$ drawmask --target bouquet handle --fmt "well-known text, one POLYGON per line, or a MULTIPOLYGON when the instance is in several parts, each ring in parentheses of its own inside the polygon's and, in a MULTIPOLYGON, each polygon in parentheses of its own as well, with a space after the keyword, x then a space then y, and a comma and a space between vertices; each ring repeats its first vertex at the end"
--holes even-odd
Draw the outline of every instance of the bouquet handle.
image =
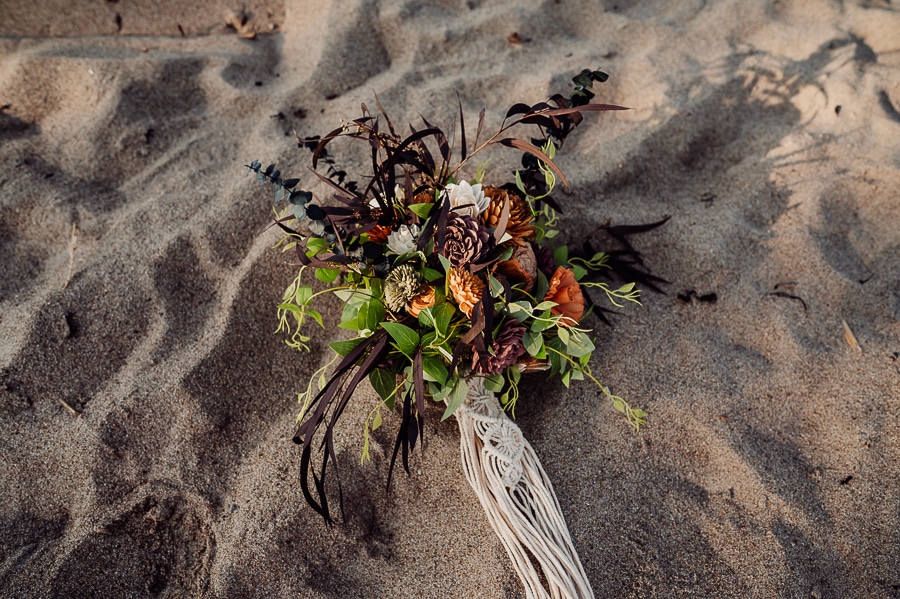
POLYGON ((467 400, 455 413, 461 434, 461 454, 464 473, 480 502, 492 527, 504 546, 523 585, 528 599, 594 599, 594 594, 574 547, 551 483, 532 447, 524 437, 519 427, 507 416, 493 393, 485 389, 481 377, 473 377, 469 382, 467 400))

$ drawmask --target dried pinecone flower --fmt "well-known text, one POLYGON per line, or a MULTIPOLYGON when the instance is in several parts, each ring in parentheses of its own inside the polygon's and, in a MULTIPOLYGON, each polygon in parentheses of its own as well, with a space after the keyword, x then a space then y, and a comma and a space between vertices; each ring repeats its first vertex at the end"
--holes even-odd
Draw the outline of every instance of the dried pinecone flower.
POLYGON ((419 274, 412 265, 404 264, 392 270, 385 279, 384 284, 384 295, 385 303, 389 310, 396 313, 404 310, 409 302, 419 294, 421 279, 419 274))
POLYGON ((474 307, 481 299, 484 288, 484 283, 475 275, 464 269, 458 268, 451 268, 449 275, 449 286, 454 299, 457 303, 460 309, 467 317, 471 317, 474 307))
POLYGON ((451 212, 447 221, 444 243, 440 253, 448 258, 454 268, 468 265, 476 262, 484 256, 490 249, 490 233, 472 216, 451 212))
POLYGON ((505 243, 523 246, 529 241, 535 239, 535 230, 532 224, 533 216, 531 209, 526 200, 514 193, 509 193, 502 188, 490 186, 484 189, 485 196, 490 198, 490 202, 486 210, 480 214, 480 220, 487 228, 496 228, 499 224, 504 204, 508 197, 510 204, 510 210, 509 217, 505 231, 513 238, 505 243))
POLYGON ((473 372, 478 375, 490 375, 502 373, 508 367, 516 363, 526 351, 523 344, 523 337, 527 329, 513 319, 508 319, 501 327, 491 346, 492 352, 481 353, 476 350, 473 352, 472 365, 473 372))
POLYGON ((435 291, 434 287, 428 286, 426 289, 411 299, 407 306, 407 310, 411 316, 417 317, 422 310, 429 308, 435 305, 435 291))

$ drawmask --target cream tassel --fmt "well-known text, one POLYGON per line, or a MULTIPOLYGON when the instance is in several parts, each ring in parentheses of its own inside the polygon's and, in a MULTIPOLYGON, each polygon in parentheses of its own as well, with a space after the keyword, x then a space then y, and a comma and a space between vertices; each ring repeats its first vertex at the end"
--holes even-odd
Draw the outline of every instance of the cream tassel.
POLYGON ((479 499, 491 525, 503 544, 525 588, 527 599, 594 599, 594 594, 573 545, 551 483, 533 449, 517 426, 504 412, 494 394, 484 388, 481 377, 474 377, 468 380, 468 394, 465 402, 455 413, 460 428, 462 462, 466 477, 479 499))

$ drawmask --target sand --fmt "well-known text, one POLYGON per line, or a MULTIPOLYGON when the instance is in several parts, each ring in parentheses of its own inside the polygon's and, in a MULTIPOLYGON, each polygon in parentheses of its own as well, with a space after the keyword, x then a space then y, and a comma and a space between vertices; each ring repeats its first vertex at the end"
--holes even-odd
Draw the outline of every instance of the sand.
MULTIPOLYGON (((294 273, 290 258, 272 250, 270 199, 241 168, 256 158, 308 179, 309 152, 296 148, 290 133, 323 134, 379 97, 398 123, 416 122, 420 113, 449 130, 459 94, 471 128, 482 106, 492 128, 514 101, 537 102, 558 91, 582 68, 603 67, 612 77, 598 89, 598 100, 632 107, 632 111, 596 115, 568 141, 558 161, 572 184, 562 223, 569 241, 578 242, 606 223, 637 224, 672 216, 667 225, 633 240, 652 272, 670 282, 597 328, 593 368, 614 391, 650 412, 651 425, 636 436, 592 385, 531 379, 516 416, 549 472, 596 597, 900 597, 900 13, 894 3, 803 0, 717 2, 507 1, 243 3, 258 38, 246 41, 225 26, 225 14, 240 4, 160 2, 3 2, 0 46, 0 594, 4 597, 521 597, 525 596, 460 470, 456 426, 429 410, 426 451, 414 454, 410 476, 396 476, 390 496, 384 491, 395 417, 374 435, 371 464, 359 465, 362 423, 374 395, 363 387, 339 430, 347 520, 327 529, 301 499, 294 432, 295 395, 324 360, 328 342, 345 337, 330 314, 309 355, 292 352, 275 333, 275 306, 294 273)), ((505 180, 515 155, 493 153, 487 176, 505 180)), ((365 161, 351 156, 350 167, 365 173, 365 161)))

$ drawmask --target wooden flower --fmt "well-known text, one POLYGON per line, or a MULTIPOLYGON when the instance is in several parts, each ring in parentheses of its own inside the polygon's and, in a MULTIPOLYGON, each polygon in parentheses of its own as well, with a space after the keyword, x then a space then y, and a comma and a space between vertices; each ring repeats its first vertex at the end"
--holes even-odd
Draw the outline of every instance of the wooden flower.
POLYGON ((572 271, 560 266, 556 270, 549 283, 549 290, 543 299, 552 301, 558 304, 550 309, 553 315, 563 315, 558 324, 565 326, 574 326, 582 317, 584 313, 584 299, 581 288, 572 271))
POLYGON ((451 268, 449 275, 449 286, 454 299, 463 313, 470 318, 475 305, 481 300, 484 288, 484 284, 478 277, 467 270, 459 268, 451 268))
POLYGON ((426 289, 411 299, 407 306, 407 310, 411 316, 417 317, 422 310, 429 308, 435 305, 435 291, 434 287, 428 286, 426 289))
POLYGON ((532 224, 533 214, 527 202, 517 194, 508 192, 500 187, 485 187, 484 192, 485 196, 490 198, 490 202, 480 217, 482 224, 489 228, 495 228, 499 225, 504 205, 508 197, 510 204, 509 217, 505 231, 513 238, 505 243, 521 246, 527 245, 527 242, 535 238, 535 231, 532 224))

